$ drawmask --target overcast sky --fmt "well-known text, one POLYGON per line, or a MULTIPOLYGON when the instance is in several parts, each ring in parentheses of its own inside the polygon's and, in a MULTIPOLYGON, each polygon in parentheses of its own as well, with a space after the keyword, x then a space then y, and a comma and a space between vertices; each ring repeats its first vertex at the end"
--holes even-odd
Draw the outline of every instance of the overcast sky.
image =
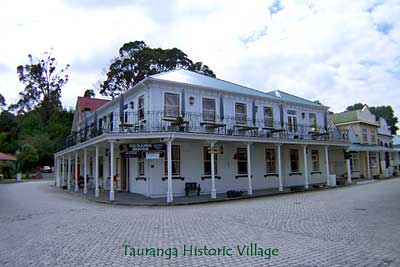
POLYGON ((0 31, 2 35, 0 46, 0 93, 6 97, 7 104, 15 103, 23 86, 17 81, 16 66, 28 62, 28 53, 41 58, 44 52, 53 49, 53 55, 58 59, 60 67, 70 63, 70 81, 62 91, 63 106, 74 107, 76 98, 102 78, 102 74, 123 43, 143 39, 149 46, 167 48, 177 47, 186 53, 192 60, 204 62, 216 73, 217 77, 264 91, 280 90, 313 100, 319 100, 337 113, 349 105, 359 102, 375 105, 393 105, 396 115, 400 116, 400 0, 280 0, 272 1, 250 0, 241 1, 223 0, 135 0, 119 0, 107 1, 85 0, 55 1, 9 0, 0 2, 0 31))

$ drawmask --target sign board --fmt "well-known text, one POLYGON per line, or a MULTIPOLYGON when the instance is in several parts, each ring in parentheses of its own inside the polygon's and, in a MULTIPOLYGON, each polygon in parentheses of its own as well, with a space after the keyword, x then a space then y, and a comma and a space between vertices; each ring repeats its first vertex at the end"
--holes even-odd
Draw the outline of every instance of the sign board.
POLYGON ((134 144, 128 144, 128 150, 131 151, 152 151, 165 150, 165 144, 161 143, 138 143, 134 144))
POLYGON ((125 157, 128 158, 139 158, 141 153, 139 152, 141 151, 128 151, 124 152, 125 157))
POLYGON ((158 152, 146 152, 146 159, 152 160, 156 160, 160 158, 160 153, 158 152))

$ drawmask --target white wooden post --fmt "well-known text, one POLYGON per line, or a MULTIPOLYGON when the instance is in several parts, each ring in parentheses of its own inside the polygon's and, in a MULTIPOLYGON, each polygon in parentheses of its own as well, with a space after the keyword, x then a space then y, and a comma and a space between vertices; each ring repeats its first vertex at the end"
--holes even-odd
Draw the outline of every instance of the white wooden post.
POLYGON ((72 155, 68 154, 68 169, 67 184, 67 190, 71 190, 71 156, 72 155))
POLYGON ((61 186, 63 189, 64 185, 65 169, 65 165, 64 156, 62 156, 62 166, 61 181, 61 186))
MULTIPOLYGON (((346 160, 347 168, 347 172, 348 176, 347 183, 352 183, 352 177, 351 168, 350 159, 348 159, 346 160)), ((348 150, 347 152, 349 152, 348 150)))
POLYGON ((326 173, 327 177, 326 184, 328 186, 337 186, 335 185, 331 185, 330 182, 329 164, 329 157, 328 146, 325 146, 325 153, 326 169, 326 173))
POLYGON ((367 153, 367 178, 370 179, 371 177, 370 162, 370 155, 368 150, 367 153))
POLYGON ((283 177, 282 170, 281 153, 281 144, 277 144, 277 148, 278 168, 279 186, 279 191, 283 191, 283 177))
POLYGON ((303 147, 303 153, 304 165, 305 181, 304 187, 305 189, 309 189, 309 176, 308 171, 307 154, 307 147, 305 144, 303 147))
POLYGON ((99 166, 99 148, 98 144, 96 144, 95 149, 95 197, 99 197, 99 186, 98 182, 99 166))
POLYGON ((113 141, 110 141, 110 201, 114 201, 114 191, 113 184, 114 162, 114 145, 113 141))
POLYGON ((214 154, 214 147, 215 143, 213 140, 210 144, 210 149, 211 171, 211 198, 214 199, 216 198, 215 178, 215 172, 214 167, 215 169, 214 154))
POLYGON ((172 140, 168 140, 167 145, 167 183, 168 181, 167 188, 167 202, 169 203, 173 202, 172 183, 172 140))
POLYGON ((75 192, 78 192, 78 152, 75 152, 75 192))
POLYGON ((84 151, 84 194, 87 194, 87 148, 85 148, 84 151))
POLYGON ((251 174, 252 176, 251 167, 251 143, 247 143, 247 160, 248 178, 248 195, 252 195, 253 194, 252 185, 251 174))

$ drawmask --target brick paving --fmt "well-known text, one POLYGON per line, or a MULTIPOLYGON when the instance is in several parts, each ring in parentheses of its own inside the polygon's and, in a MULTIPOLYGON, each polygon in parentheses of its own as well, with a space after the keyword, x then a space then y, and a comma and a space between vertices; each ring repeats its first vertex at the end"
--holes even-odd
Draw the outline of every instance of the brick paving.
POLYGON ((400 178, 373 183, 328 190, 200 205, 164 207, 128 207, 90 202, 69 194, 62 193, 50 186, 50 181, 0 184, 0 266, 299 266, 303 267, 326 266, 400 266, 400 178), (255 256, 200 256, 180 256, 168 260, 162 257, 140 257, 124 256, 123 243, 138 247, 178 247, 180 255, 184 244, 213 247, 233 247, 256 242, 259 246, 279 248, 279 255, 269 260, 255 256))

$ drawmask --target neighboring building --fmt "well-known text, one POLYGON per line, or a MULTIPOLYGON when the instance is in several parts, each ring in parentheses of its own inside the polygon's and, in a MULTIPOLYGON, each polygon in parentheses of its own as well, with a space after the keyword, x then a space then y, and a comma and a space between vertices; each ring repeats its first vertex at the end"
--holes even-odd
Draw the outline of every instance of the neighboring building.
MULTIPOLYGON (((350 165, 351 171, 352 178, 369 178, 381 176, 387 177, 392 175, 394 169, 393 162, 390 157, 392 150, 390 147, 392 137, 388 126, 385 120, 381 117, 378 122, 376 116, 372 114, 367 106, 365 106, 360 110, 349 111, 328 115, 328 121, 335 124, 342 132, 346 131, 348 133, 349 141, 352 143, 348 151, 351 153, 350 165)), ((342 164, 342 170, 345 169, 344 164, 342 164)))
POLYGON ((4 178, 3 177, 3 176, 7 178, 8 175, 10 175, 9 168, 7 168, 7 172, 5 167, 3 170, 2 162, 11 162, 16 165, 14 166, 17 167, 17 159, 15 156, 8 154, 0 152, 0 179, 4 178))
POLYGON ((8 154, 0 152, 0 161, 9 161, 16 162, 17 160, 17 158, 15 156, 8 154))
POLYGON ((396 174, 399 174, 400 170, 400 137, 399 135, 395 135, 392 140, 393 151, 392 156, 393 154, 393 163, 395 170, 396 174))
POLYGON ((224 193, 229 190, 244 190, 250 195, 256 190, 276 188, 282 191, 284 187, 301 186, 307 188, 313 184, 328 184, 330 149, 343 151, 349 147, 346 134, 341 133, 336 127, 328 128, 326 106, 279 91, 266 93, 246 87, 185 70, 180 69, 148 77, 120 96, 82 115, 82 98, 78 98, 77 108, 72 129, 73 137, 55 154, 57 187, 67 184, 71 188, 72 181, 81 175, 90 177, 85 188, 94 188, 97 197, 100 189, 110 191, 110 199, 114 200, 114 190, 136 193, 151 197, 167 197, 168 202, 173 201, 173 196, 185 196, 185 189, 201 186, 200 194, 210 194, 213 199, 217 193, 224 193), (116 182, 110 183, 110 177, 116 182))

